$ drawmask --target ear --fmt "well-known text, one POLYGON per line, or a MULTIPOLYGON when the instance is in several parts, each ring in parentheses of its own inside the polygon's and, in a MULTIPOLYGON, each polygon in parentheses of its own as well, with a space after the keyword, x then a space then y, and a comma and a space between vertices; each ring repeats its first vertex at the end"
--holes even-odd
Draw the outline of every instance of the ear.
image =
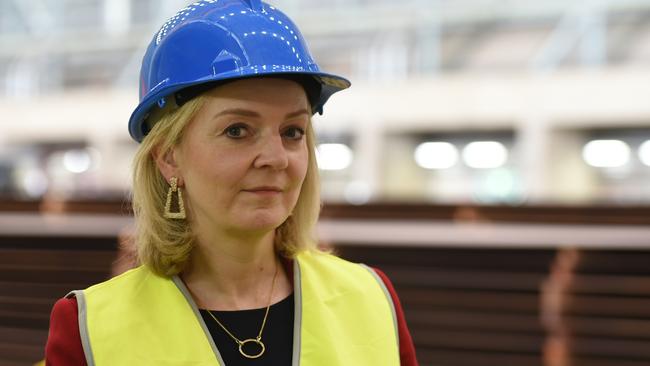
POLYGON ((177 152, 175 148, 173 148, 163 151, 158 147, 153 150, 153 156, 156 164, 159 170, 168 183, 172 177, 176 177, 178 180, 178 186, 183 186, 183 179, 180 173, 180 170, 176 156, 177 152))

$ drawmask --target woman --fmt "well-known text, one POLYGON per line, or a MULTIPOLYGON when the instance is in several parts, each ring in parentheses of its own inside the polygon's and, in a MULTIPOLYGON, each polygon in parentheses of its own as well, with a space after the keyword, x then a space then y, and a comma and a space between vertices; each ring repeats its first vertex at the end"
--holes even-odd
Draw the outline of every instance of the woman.
POLYGON ((311 119, 333 93, 349 86, 348 80, 321 72, 312 59, 299 32, 289 18, 268 4, 250 0, 205 0, 190 5, 168 21, 154 37, 144 57, 141 73, 141 101, 128 123, 131 136, 141 144, 134 163, 133 201, 138 231, 136 242, 140 267, 82 291, 74 291, 54 305, 45 359, 50 365, 417 365, 413 347, 396 294, 387 278, 379 271, 345 261, 316 249, 312 233, 319 211, 318 179, 311 119))

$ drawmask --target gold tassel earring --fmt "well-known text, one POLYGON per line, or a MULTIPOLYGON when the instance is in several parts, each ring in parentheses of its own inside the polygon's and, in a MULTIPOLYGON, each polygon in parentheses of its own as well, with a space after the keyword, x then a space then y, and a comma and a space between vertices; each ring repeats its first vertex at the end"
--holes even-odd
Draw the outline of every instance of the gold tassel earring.
POLYGON ((170 187, 167 193, 166 201, 164 211, 164 217, 172 219, 185 219, 186 215, 182 196, 181 189, 177 185, 177 177, 171 177, 170 182, 170 187), (172 213, 172 199, 173 193, 177 193, 177 201, 178 211, 172 213))

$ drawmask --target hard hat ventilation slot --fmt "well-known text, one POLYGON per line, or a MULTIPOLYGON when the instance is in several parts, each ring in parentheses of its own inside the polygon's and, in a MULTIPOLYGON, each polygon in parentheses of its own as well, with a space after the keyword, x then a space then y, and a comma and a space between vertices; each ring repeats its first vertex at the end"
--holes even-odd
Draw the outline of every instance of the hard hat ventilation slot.
POLYGON ((217 76, 226 72, 237 70, 241 69, 241 63, 239 57, 225 50, 222 50, 212 63, 212 75, 217 76))
POLYGON ((254 11, 258 11, 262 10, 263 5, 261 0, 242 0, 250 9, 254 11))

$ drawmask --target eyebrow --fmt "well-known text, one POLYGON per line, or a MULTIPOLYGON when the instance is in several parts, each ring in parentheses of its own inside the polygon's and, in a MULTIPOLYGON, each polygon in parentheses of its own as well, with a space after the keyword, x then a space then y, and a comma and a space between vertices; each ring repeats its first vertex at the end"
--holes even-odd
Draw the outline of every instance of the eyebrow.
MULTIPOLYGON (((234 108, 230 109, 226 109, 219 112, 212 117, 217 118, 223 115, 229 115, 229 114, 242 116, 259 118, 261 115, 254 111, 246 109, 238 108, 234 108)), ((305 108, 289 113, 285 117, 285 119, 295 118, 303 114, 309 115, 309 113, 305 108)))

